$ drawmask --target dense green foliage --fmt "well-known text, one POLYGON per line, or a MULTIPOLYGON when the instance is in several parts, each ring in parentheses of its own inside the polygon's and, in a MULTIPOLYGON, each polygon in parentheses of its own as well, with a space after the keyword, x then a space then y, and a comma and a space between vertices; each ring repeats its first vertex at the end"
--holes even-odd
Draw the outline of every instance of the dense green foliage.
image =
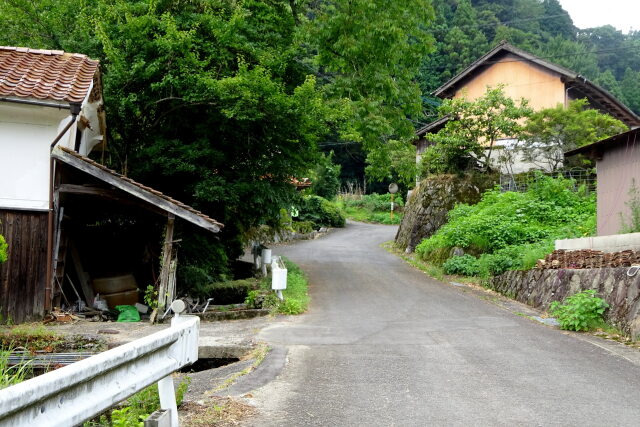
POLYGON ((507 135, 514 138, 518 138, 522 128, 521 121, 531 113, 526 100, 522 99, 517 102, 505 95, 502 87, 488 88, 484 95, 472 101, 464 97, 445 100, 438 110, 439 116, 455 118, 455 120, 449 120, 439 132, 430 138, 435 144, 427 149, 423 155, 424 173, 457 173, 464 172, 477 167, 487 170, 492 166, 491 157, 496 140, 507 135))
POLYGON ((561 303, 555 300, 550 307, 550 313, 555 316, 560 324, 561 329, 577 331, 586 331, 598 327, 604 323, 603 314, 609 306, 605 301, 596 296, 596 290, 588 290, 574 294, 566 299, 561 303))
POLYGON ((621 122, 610 116, 593 109, 587 109, 587 101, 583 99, 571 102, 567 108, 560 104, 556 107, 545 109, 532 113, 529 117, 521 135, 524 141, 524 154, 523 159, 547 170, 554 171, 561 167, 566 162, 563 153, 625 131, 629 128, 621 122))
POLYGON ((399 224, 402 219, 402 210, 404 203, 401 195, 397 194, 394 197, 394 215, 392 220, 390 215, 391 201, 391 194, 387 193, 383 194, 378 194, 374 193, 369 195, 355 196, 342 196, 339 200, 339 205, 345 213, 348 218, 358 221, 387 224, 399 224))
POLYGON ((6 388, 23 381, 29 377, 32 371, 29 362, 21 363, 9 366, 9 357, 12 353, 11 348, 0 348, 0 389, 6 388))
MULTIPOLYGON (((429 0, 414 0, 390 3, 382 0, 336 0, 319 2, 283 0, 159 0, 80 0, 7 0, 0 3, 3 26, 0 45, 56 49, 83 53, 100 60, 109 133, 108 165, 195 207, 226 225, 222 233, 214 237, 186 227, 179 232, 182 241, 179 281, 211 282, 228 275, 227 263, 239 255, 250 231, 264 225, 276 226, 281 208, 287 209, 297 201, 291 178, 307 177, 318 161, 319 146, 328 141, 363 146, 374 176, 391 176, 391 168, 411 181, 414 170, 411 119, 421 114, 420 88, 415 80, 421 62, 433 44, 427 30, 433 12, 429 0)), ((328 197, 333 191, 328 175, 323 188, 317 191, 328 197)))
POLYGON ((300 208, 298 219, 301 221, 308 221, 312 222, 317 226, 340 227, 344 227, 345 223, 345 218, 337 205, 321 197, 313 195, 308 195, 303 198, 300 208))
POLYGON ((538 181, 531 184, 527 193, 501 192, 498 188, 484 193, 481 201, 476 205, 458 204, 449 214, 449 221, 431 237, 422 241, 416 248, 416 253, 422 258, 439 264, 445 262, 445 270, 452 273, 487 276, 501 273, 509 269, 527 269, 533 267, 537 260, 553 250, 554 239, 591 235, 595 229, 595 195, 587 193, 582 187, 575 191, 573 181, 560 178, 539 177, 538 181), (450 258, 454 248, 462 248, 467 256, 450 258))
POLYGON ((325 82, 324 90, 330 100, 348 99, 352 114, 350 138, 361 143, 367 153, 369 175, 379 179, 390 177, 393 170, 406 181, 410 182, 415 175, 414 151, 410 143, 414 137, 414 126, 409 119, 421 117, 421 91, 416 81, 422 61, 432 49, 433 41, 428 29, 434 14, 429 0, 386 1, 382 0, 327 0, 318 2, 310 2, 310 13, 316 18, 310 19, 305 41, 315 53, 312 58, 325 82))
POLYGON ((312 184, 311 191, 316 195, 332 201, 340 191, 340 179, 339 181, 341 167, 333 162, 333 151, 327 155, 322 155, 320 158, 312 176, 312 184))

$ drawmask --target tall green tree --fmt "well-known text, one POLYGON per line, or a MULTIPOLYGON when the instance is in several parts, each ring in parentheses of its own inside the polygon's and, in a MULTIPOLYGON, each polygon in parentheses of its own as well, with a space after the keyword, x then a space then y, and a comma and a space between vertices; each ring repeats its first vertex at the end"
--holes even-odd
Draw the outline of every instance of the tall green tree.
POLYGON ((522 99, 516 101, 505 95, 502 86, 488 89, 484 95, 474 100, 470 100, 465 97, 445 100, 439 110, 442 117, 449 117, 450 119, 443 128, 436 134, 429 137, 436 144, 429 147, 423 156, 423 169, 428 173, 454 173, 464 171, 478 166, 486 171, 493 167, 492 156, 496 141, 502 138, 518 139, 522 131, 521 121, 531 113, 526 100, 522 99))
MULTIPOLYGON (((409 154, 396 159, 392 154, 398 146, 407 147, 401 152, 408 153, 414 130, 411 118, 418 118, 422 112, 421 92, 416 80, 423 58, 432 50, 433 40, 427 29, 433 18, 433 11, 429 0, 410 0, 399 2, 392 2, 380 0, 329 0, 312 4, 306 42, 316 52, 315 61, 319 70, 327 76, 324 92, 328 101, 347 99, 352 109, 353 132, 349 137, 361 143, 368 156, 368 175, 379 180, 388 177, 396 171, 405 171, 404 166, 412 162, 409 154)), ((411 173, 403 179, 412 180, 411 173)))
POLYGON ((0 9, 11 16, 0 37, 0 44, 55 48, 86 53, 101 60, 110 144, 109 149, 111 166, 198 208, 226 225, 219 237, 198 236, 186 229, 181 253, 185 255, 181 275, 200 282, 213 280, 224 271, 225 260, 235 258, 241 253, 243 235, 254 226, 277 221, 282 208, 291 206, 297 196, 290 178, 304 176, 317 157, 317 145, 329 129, 329 123, 339 122, 345 103, 337 102, 329 108, 316 84, 316 80, 298 59, 302 53, 295 39, 299 17, 289 0, 210 1, 206 0, 140 0, 136 1, 104 0, 77 4, 69 0, 32 0, 43 16, 34 15, 32 9, 20 7, 20 0, 11 0, 10 9, 0 9), (57 7, 39 8, 56 3, 57 7), (70 23, 80 26, 76 31, 70 23))
POLYGON ((542 0, 543 11, 545 18, 540 20, 540 28, 546 32, 553 36, 560 36, 568 40, 575 39, 577 29, 576 29, 568 12, 562 8, 562 6, 558 0, 542 0))
POLYGON ((614 118, 589 107, 586 99, 572 101, 566 109, 563 105, 541 110, 530 115, 523 130, 522 137, 524 141, 523 150, 523 159, 547 170, 554 171, 561 167, 564 161, 564 152, 592 143, 627 130, 626 125, 614 118))

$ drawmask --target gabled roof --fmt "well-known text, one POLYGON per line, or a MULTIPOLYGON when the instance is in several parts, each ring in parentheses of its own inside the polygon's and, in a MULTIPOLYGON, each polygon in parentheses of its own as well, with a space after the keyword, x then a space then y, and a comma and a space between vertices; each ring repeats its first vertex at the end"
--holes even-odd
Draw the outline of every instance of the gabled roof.
POLYGON ((640 129, 634 129, 623 133, 615 135, 605 139, 568 151, 564 153, 564 157, 568 157, 579 154, 582 154, 592 158, 600 158, 603 152, 606 150, 623 144, 630 145, 640 144, 640 129))
POLYGON ((57 145, 52 152, 52 157, 64 163, 90 175, 112 186, 156 207, 212 232, 219 232, 223 225, 199 211, 164 194, 124 176, 70 149, 57 145))
POLYGON ((535 56, 506 42, 502 42, 470 65, 457 75, 434 91, 433 95, 443 98, 449 97, 469 78, 473 77, 475 73, 483 71, 488 66, 494 64, 508 54, 516 55, 526 62, 532 63, 558 74, 566 86, 580 92, 604 110, 629 126, 640 126, 640 118, 626 106, 607 91, 573 71, 535 56))
POLYGON ((25 48, 0 46, 0 96, 71 102, 78 103, 85 99, 98 72, 99 62, 88 58, 86 55, 55 50, 40 50, 25 48))

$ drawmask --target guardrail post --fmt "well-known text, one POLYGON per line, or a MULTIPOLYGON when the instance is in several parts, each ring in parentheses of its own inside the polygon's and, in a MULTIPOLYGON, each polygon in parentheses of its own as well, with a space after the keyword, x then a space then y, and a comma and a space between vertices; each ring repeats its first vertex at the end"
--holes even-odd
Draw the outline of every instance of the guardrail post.
POLYGON ((162 378, 158 383, 158 389, 160 401, 160 408, 170 412, 171 427, 178 427, 179 425, 177 406, 172 375, 162 378))

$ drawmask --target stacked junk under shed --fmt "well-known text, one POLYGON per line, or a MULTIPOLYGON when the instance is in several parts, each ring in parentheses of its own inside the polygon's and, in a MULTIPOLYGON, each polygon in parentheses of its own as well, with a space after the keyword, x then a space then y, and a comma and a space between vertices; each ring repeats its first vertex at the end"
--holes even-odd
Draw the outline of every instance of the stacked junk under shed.
MULTIPOLYGON (((58 165, 54 194, 56 209, 54 231, 52 307, 61 307, 62 312, 73 312, 75 316, 107 320, 118 316, 115 306, 136 306, 141 313, 154 319, 157 313, 152 313, 148 306, 141 304, 144 291, 150 284, 158 298, 156 304, 159 309, 167 307, 176 296, 177 249, 174 241, 175 217, 212 232, 219 232, 221 224, 199 212, 159 192, 123 176, 71 150, 62 147, 53 151, 52 155, 58 165), (164 225, 164 243, 160 233, 164 225)), ((51 320, 56 320, 56 309, 50 315, 51 320)))

